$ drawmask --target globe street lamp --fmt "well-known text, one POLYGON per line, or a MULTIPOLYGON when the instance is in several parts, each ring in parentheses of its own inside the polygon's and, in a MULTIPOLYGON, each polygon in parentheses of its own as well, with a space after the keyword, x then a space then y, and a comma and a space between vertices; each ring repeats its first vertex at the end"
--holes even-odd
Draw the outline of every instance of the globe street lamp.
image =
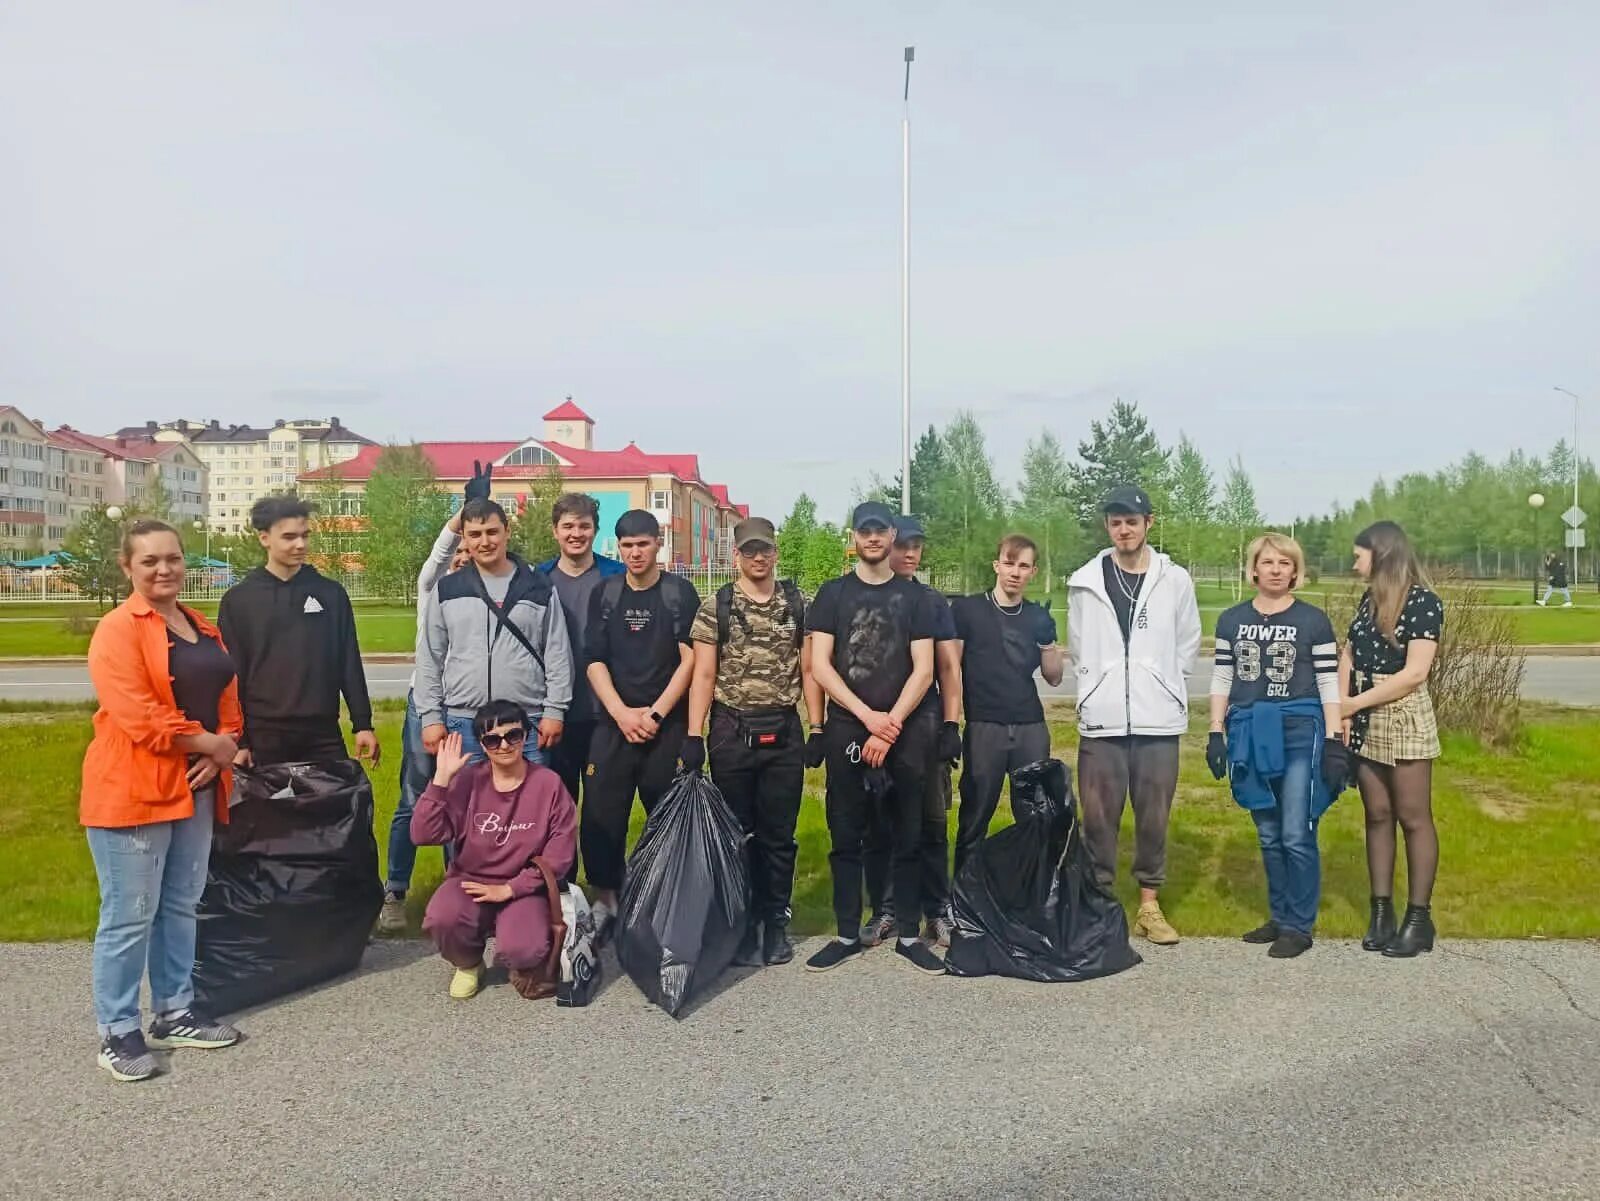
POLYGON ((1537 523, 1539 510, 1544 506, 1546 497, 1541 493, 1535 492, 1529 495, 1528 500, 1532 516, 1533 532, 1533 599, 1537 603, 1539 596, 1539 586, 1540 570, 1542 562, 1538 552, 1538 543, 1537 523))
POLYGON ((123 515, 122 509, 115 505, 111 505, 104 511, 107 518, 113 521, 120 521, 123 515))

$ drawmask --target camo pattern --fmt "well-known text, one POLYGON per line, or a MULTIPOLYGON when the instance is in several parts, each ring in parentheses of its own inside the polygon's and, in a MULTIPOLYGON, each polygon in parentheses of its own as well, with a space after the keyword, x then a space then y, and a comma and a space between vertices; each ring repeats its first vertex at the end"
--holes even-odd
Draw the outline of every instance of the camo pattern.
MULTIPOLYGON (((790 614, 782 590, 776 590, 771 601, 763 604, 751 599, 735 586, 732 602, 728 642, 720 647, 714 695, 716 701, 733 709, 794 707, 800 699, 800 649, 796 644, 796 619, 803 625, 804 614, 790 614)), ((715 593, 703 600, 692 625, 691 636, 693 642, 718 645, 715 593)))

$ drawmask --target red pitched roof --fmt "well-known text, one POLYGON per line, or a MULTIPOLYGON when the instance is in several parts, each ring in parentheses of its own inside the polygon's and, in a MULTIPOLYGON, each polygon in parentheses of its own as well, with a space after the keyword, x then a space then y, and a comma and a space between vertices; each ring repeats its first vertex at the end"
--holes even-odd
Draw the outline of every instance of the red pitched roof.
MULTIPOLYGON (((67 449, 92 450, 114 458, 147 460, 164 457, 163 452, 167 445, 144 438, 108 438, 91 435, 64 426, 48 434, 49 441, 56 446, 67 449)), ((182 444, 172 443, 174 448, 182 444)))
POLYGON ((544 414, 542 420, 549 421, 580 420, 594 425, 593 420, 569 398, 564 403, 544 414))
MULTIPOLYGON (((472 475, 474 461, 489 463, 495 462, 522 444, 515 441, 491 442, 428 442, 419 444, 434 466, 436 474, 442 479, 467 479, 472 475)), ((369 478, 384 447, 377 445, 363 446, 355 457, 331 467, 301 473, 300 480, 322 480, 335 476, 344 480, 365 480, 369 478)))

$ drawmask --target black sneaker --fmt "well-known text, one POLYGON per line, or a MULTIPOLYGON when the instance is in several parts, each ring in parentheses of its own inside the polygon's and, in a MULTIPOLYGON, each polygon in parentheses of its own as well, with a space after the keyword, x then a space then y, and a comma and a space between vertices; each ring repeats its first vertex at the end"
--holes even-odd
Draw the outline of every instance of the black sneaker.
POLYGON ((766 965, 779 965, 789 963, 794 957, 794 947, 788 937, 786 925, 774 921, 770 921, 765 924, 763 931, 763 960, 766 965))
POLYGON ((110 1036, 103 1039, 97 1062, 119 1082, 137 1082, 149 1079, 159 1073, 156 1061, 149 1051, 142 1032, 136 1030, 124 1035, 110 1036))
POLYGON ((862 954, 864 948, 861 942, 846 943, 834 938, 807 960, 805 966, 807 971, 820 972, 830 970, 852 958, 862 954))
POLYGON ((736 966, 754 967, 763 965, 761 926, 760 922, 749 922, 734 955, 733 961, 736 966))
POLYGON ((176 1013, 156 1017, 151 1024, 148 1041, 151 1046, 166 1049, 185 1047, 207 1049, 218 1049, 234 1046, 242 1037, 240 1031, 228 1024, 199 1016, 189 1008, 176 1013))
POLYGON ((892 911, 886 911, 873 915, 862 927, 859 934, 859 941, 865 947, 869 948, 878 946, 884 941, 894 936, 898 928, 898 922, 892 911))
POLYGON ((1313 941, 1311 937, 1298 931, 1283 930, 1268 950, 1269 957, 1278 958, 1294 958, 1312 947, 1313 941))
POLYGON ((1270 920, 1261 926, 1246 933, 1242 937, 1243 942, 1251 944, 1269 944, 1277 940, 1281 932, 1279 927, 1275 921, 1270 920))
POLYGON ((944 974, 946 970, 945 961, 925 943, 919 940, 908 943, 897 940, 895 948, 896 953, 908 960, 913 966, 924 972, 932 974, 944 974))

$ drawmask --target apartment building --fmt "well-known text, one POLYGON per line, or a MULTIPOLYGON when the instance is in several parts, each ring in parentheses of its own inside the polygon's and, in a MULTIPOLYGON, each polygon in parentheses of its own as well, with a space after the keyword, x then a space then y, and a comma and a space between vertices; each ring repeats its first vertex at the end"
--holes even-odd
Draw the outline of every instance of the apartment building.
POLYGON ((0 559, 11 560, 27 558, 54 547, 49 544, 48 533, 57 523, 49 517, 52 495, 50 488, 51 465, 48 436, 42 427, 13 406, 0 405, 0 559))
MULTIPOLYGON (((691 566, 727 563, 731 558, 732 528, 749 510, 732 502, 725 485, 705 482, 696 454, 648 454, 631 441, 620 450, 597 450, 594 446, 595 421, 570 399, 543 415, 542 437, 499 441, 424 442, 419 444, 432 463, 442 488, 458 491, 472 474, 474 460, 494 463, 493 496, 509 513, 518 514, 527 506, 531 482, 554 469, 560 471, 565 488, 594 495, 601 509, 596 548, 603 553, 615 554, 614 523, 623 512, 637 507, 655 512, 664 531, 663 564, 691 566)), ((382 448, 370 444, 336 468, 303 472, 300 481, 306 489, 336 478, 352 512, 360 511, 362 496, 382 448)))
POLYGON ((54 452, 63 457, 61 491, 64 517, 76 499, 86 508, 93 503, 149 505, 158 488, 164 494, 170 520, 184 528, 207 517, 208 468, 185 441, 160 441, 146 437, 99 437, 64 426, 48 435, 54 452), (94 500, 70 495, 74 475, 66 467, 75 459, 89 468, 78 473, 95 492, 94 500), (96 473, 90 459, 98 453, 104 466, 96 473), (96 476, 104 483, 93 483, 96 476))
POLYGON ((377 444, 342 425, 338 416, 327 419, 278 420, 269 428, 183 420, 160 424, 153 422, 119 431, 119 436, 139 436, 164 443, 186 443, 208 470, 209 493, 205 520, 214 531, 237 532, 247 527, 250 505, 261 496, 294 489, 305 472, 331 467, 355 458, 363 449, 377 444))

